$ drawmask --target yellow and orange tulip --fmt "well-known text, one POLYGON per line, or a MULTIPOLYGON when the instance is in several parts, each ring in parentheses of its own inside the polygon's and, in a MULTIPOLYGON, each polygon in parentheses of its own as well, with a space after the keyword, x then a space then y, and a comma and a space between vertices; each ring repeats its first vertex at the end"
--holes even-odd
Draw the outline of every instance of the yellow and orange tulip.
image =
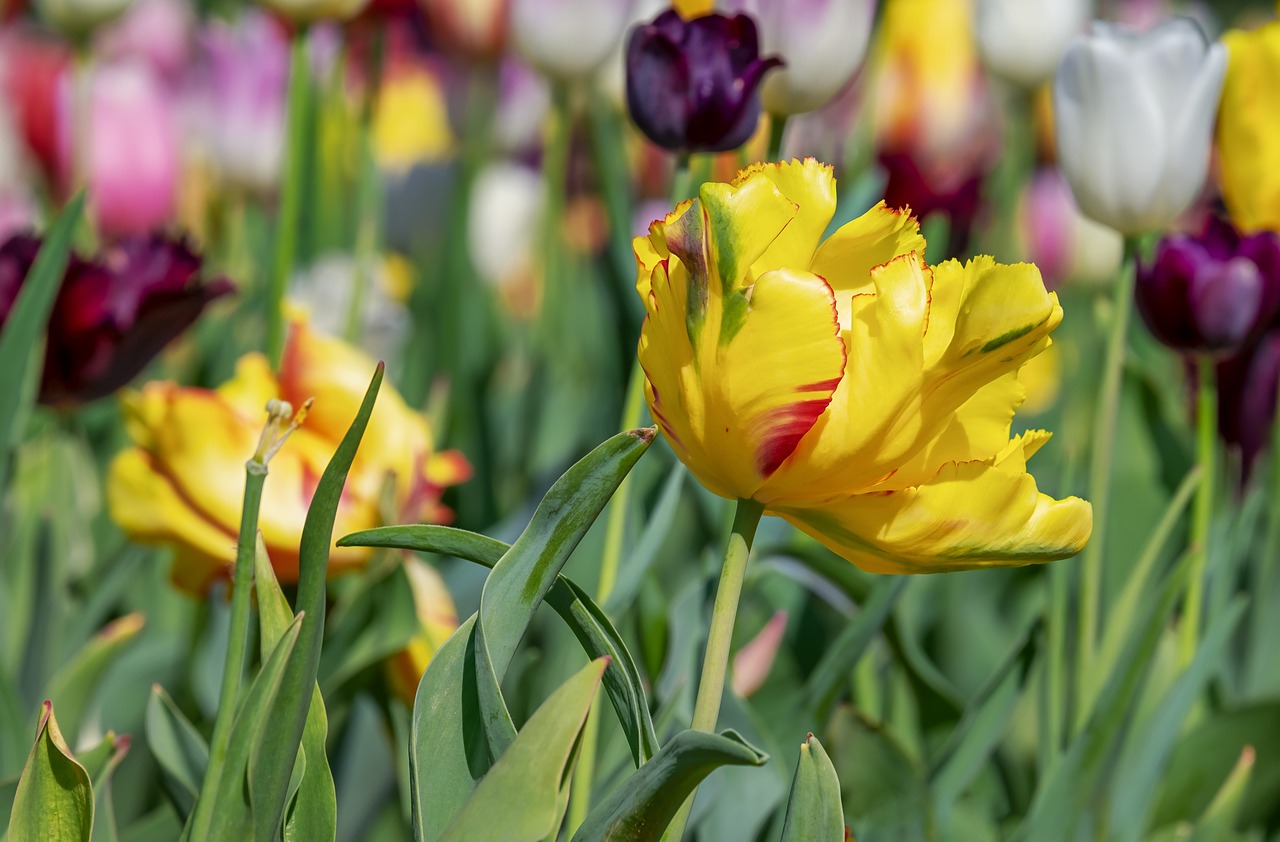
MULTIPOLYGON (((273 375, 263 355, 249 354, 239 360, 234 378, 215 390, 182 387, 171 382, 153 382, 123 398, 127 430, 134 444, 114 459, 106 485, 111 517, 135 540, 172 546, 176 554, 172 580, 182 589, 202 594, 218 579, 227 577, 234 560, 244 486, 244 462, 255 451, 268 399, 282 399, 298 407, 309 397, 316 398, 304 425, 272 459, 258 523, 277 575, 284 583, 297 580, 299 543, 306 512, 320 477, 356 413, 376 363, 361 351, 293 322, 278 375, 273 375)), ((383 385, 336 512, 335 537, 381 524, 383 515, 437 522, 447 520, 450 513, 440 503, 441 490, 468 477, 470 466, 457 451, 436 452, 426 418, 410 409, 393 388, 383 385), (382 512, 383 490, 390 477, 393 513, 382 512)), ((333 548, 328 569, 336 574, 365 564, 368 548, 333 548)))
POLYGON ((1220 161, 1221 191, 1230 216, 1237 226, 1248 233, 1263 229, 1280 231, 1280 21, 1273 21, 1253 31, 1230 31, 1222 39, 1230 52, 1218 115, 1217 134, 1220 161))
POLYGON ((407 704, 412 706, 420 680, 432 658, 458 627, 458 619, 455 605, 439 573, 427 563, 413 556, 405 556, 404 569, 412 591, 419 622, 419 633, 412 639, 407 647, 394 655, 387 661, 387 675, 392 692, 407 704))
POLYGON ((1032 264, 1002 266, 989 257, 928 267, 917 221, 908 213, 879 205, 822 240, 835 209, 836 187, 831 168, 811 160, 748 167, 731 183, 710 183, 634 243, 639 266, 638 289, 647 311, 639 346, 650 411, 678 456, 708 489, 728 499, 753 499, 860 567, 873 572, 918 573, 1041 562, 1074 555, 1092 532, 1092 507, 1080 498, 1056 500, 1040 492, 1025 463, 1050 436, 1038 430, 1010 438, 1011 419, 1026 393, 1017 376, 1022 364, 1046 348, 1063 312, 1032 264))

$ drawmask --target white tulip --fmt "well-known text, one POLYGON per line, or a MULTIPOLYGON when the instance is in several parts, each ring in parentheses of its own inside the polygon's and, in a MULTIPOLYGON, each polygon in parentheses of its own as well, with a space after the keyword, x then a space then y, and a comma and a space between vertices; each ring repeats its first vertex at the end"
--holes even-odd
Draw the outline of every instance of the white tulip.
POLYGON ((517 51, 533 66, 548 76, 565 79, 582 78, 597 70, 618 46, 631 17, 633 0, 513 0, 510 15, 510 36, 517 51))
POLYGON ((996 74, 1028 88, 1036 86, 1051 78, 1072 37, 1081 32, 1091 16, 1092 3, 1087 0, 980 0, 976 9, 975 30, 976 40, 986 66, 996 74))
POLYGON ((872 29, 876 0, 732 0, 721 4, 728 11, 744 12, 756 19, 762 56, 780 56, 785 64, 767 74, 761 88, 761 99, 764 109, 773 115, 786 116, 811 111, 824 105, 836 95, 860 68, 865 58, 872 29))
POLYGON ((1089 36, 1076 36, 1065 53, 1053 88, 1058 160, 1081 210, 1095 220, 1129 235, 1165 228, 1190 205, 1204 184, 1207 173, 1212 132, 1227 64, 1227 50, 1220 44, 1210 45, 1201 28, 1189 18, 1175 18, 1145 33, 1095 21, 1089 36))

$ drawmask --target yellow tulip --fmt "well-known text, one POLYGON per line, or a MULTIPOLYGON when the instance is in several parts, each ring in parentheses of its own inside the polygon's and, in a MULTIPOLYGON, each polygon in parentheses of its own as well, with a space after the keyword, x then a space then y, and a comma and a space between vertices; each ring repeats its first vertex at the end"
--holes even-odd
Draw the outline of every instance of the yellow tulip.
POLYGON ((672 0, 671 5, 683 19, 689 20, 711 14, 715 11, 715 0, 672 0))
MULTIPOLYGON (((239 360, 234 377, 216 390, 182 387, 170 382, 153 382, 123 397, 126 427, 134 445, 113 460, 106 485, 110 515, 134 541, 172 545, 176 554, 172 580, 182 589, 202 594, 218 579, 227 577, 234 560, 244 486, 244 461, 253 454, 264 422, 266 401, 279 398, 299 407, 309 396, 316 399, 304 424, 272 459, 258 523, 278 577, 287 583, 297 579, 299 542, 308 507, 320 477, 357 410, 376 362, 339 340, 317 334, 301 321, 293 323, 277 378, 261 354, 249 354, 239 360)), ((439 503, 442 489, 465 479, 470 472, 466 460, 455 451, 435 452, 426 419, 410 410, 394 389, 384 384, 347 481, 336 518, 335 537, 381 524, 383 486, 391 476, 396 518, 446 521, 450 513, 439 503)), ((368 557, 369 549, 334 547, 330 560, 331 574, 361 567, 368 557)))
POLYGON ((1046 348, 1063 312, 1033 265, 998 265, 991 257, 926 266, 925 242, 909 212, 878 206, 821 240, 835 209, 836 185, 830 168, 811 160, 750 166, 730 184, 710 183, 634 243, 640 271, 637 286, 647 311, 639 346, 650 410, 676 454, 707 488, 726 499, 752 499, 867 571, 921 573, 1047 561, 1078 553, 1091 533, 1091 506, 1077 497, 1058 501, 1039 492, 1025 462, 1049 437, 1037 430, 1010 439, 1011 420, 1025 393, 1017 374, 1023 363, 1046 348))
POLYGON ((1265 229, 1280 231, 1280 21, 1273 21, 1253 31, 1230 31, 1222 39, 1228 48, 1229 58, 1218 116, 1217 132, 1220 160, 1221 188, 1227 209, 1237 226, 1249 232, 1265 229))
POLYGON ((407 704, 412 706, 420 680, 433 656, 458 627, 457 612, 451 597, 439 573, 432 567, 418 558, 407 556, 403 565, 412 590, 419 621, 420 630, 407 647, 391 657, 387 663, 387 674, 392 691, 407 704))

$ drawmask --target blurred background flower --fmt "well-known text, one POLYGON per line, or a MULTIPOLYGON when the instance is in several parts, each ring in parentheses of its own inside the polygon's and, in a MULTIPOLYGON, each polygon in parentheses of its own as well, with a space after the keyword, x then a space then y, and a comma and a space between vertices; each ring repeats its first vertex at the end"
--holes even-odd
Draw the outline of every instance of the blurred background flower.
MULTIPOLYGON (((125 239, 104 251, 91 262, 72 255, 50 319, 39 399, 47 405, 68 407, 110 395, 131 381, 162 349, 191 326, 210 302, 233 291, 230 282, 222 278, 200 283, 201 259, 183 242, 154 236, 125 239)), ((41 245, 33 236, 16 235, 0 246, 0 325, 5 320, 41 245)))
POLYGON ((977 0, 974 30, 984 64, 996 74, 1026 88, 1032 88, 1052 78, 1071 38, 1082 31, 1090 18, 1093 4, 1088 0, 977 0))
POLYGON ((412 593, 418 619, 419 630, 407 647, 388 660, 387 673, 392 692, 407 705, 412 707, 419 682, 433 656, 458 627, 457 611, 442 577, 434 568, 419 558, 406 554, 402 562, 412 593))
POLYGON ((510 22, 510 37, 516 51, 534 67, 548 76, 559 79, 581 78, 595 71, 608 57, 620 42, 624 29, 630 18, 633 0, 512 0, 510 22))
POLYGON ((1217 124, 1222 195, 1232 219, 1244 230, 1252 231, 1264 228, 1280 232, 1280 21, 1273 20, 1252 31, 1230 31, 1222 39, 1230 53, 1217 124))

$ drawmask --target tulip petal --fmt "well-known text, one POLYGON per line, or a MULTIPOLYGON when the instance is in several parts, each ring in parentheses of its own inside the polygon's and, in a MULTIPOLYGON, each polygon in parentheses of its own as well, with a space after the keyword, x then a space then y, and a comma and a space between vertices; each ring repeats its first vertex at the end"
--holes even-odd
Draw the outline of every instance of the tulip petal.
POLYGON ((924 259, 926 244, 920 233, 918 223, 908 209, 891 209, 882 201, 867 212, 842 226, 819 247, 812 260, 811 271, 827 280, 838 293, 837 297, 841 304, 841 322, 847 329, 849 321, 848 296, 838 295, 844 292, 865 292, 871 289, 869 281, 871 270, 900 256, 916 251, 924 259))
MULTIPOLYGON (((639 358, 647 376, 646 395, 652 412, 679 457, 716 493, 732 499, 751 497, 789 455, 826 409, 844 370, 845 348, 839 334, 833 294, 825 282, 809 273, 781 270, 762 275, 744 298, 749 315, 731 339, 722 344, 703 342, 695 349, 686 331, 684 267, 678 263, 674 280, 661 266, 653 274, 653 289, 648 302, 649 314, 642 329, 639 358)), ((707 331, 720 331, 713 322, 707 331)))
POLYGON ((739 185, 756 176, 766 177, 787 200, 797 207, 795 216, 751 267, 752 274, 757 277, 771 270, 783 267, 808 267, 836 210, 836 187, 833 168, 812 158, 777 163, 756 163, 739 172, 732 184, 739 185))
POLYGON ((946 465, 929 483, 897 491, 855 495, 805 508, 794 506, 769 509, 863 569, 874 573, 926 573, 1038 563, 1072 556, 1081 550, 1092 532, 1091 504, 1075 497, 1056 500, 1038 491, 1034 478, 1025 472, 1025 459, 1048 437, 1038 433, 1012 440, 1002 457, 990 462, 972 462, 946 465))

